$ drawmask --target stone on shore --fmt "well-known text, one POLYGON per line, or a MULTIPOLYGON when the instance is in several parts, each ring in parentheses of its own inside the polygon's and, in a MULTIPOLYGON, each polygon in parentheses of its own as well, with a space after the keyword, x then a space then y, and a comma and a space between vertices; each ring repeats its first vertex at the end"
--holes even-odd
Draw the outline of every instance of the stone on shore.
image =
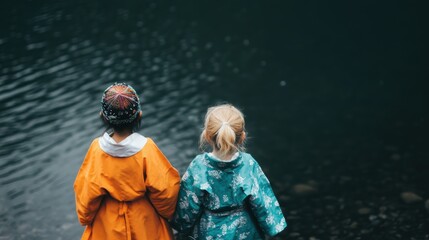
POLYGON ((371 209, 366 207, 363 207, 358 209, 358 213, 361 215, 369 215, 367 214, 371 213, 371 209))
POLYGON ((412 192, 405 192, 401 193, 401 199, 406 203, 411 204, 409 203, 414 203, 419 202, 423 200, 423 198, 416 194, 412 192))
POLYGON ((294 184, 292 191, 297 195, 309 195, 314 193, 317 192, 316 188, 313 187, 309 185, 305 184, 296 184, 295 186, 294 184))

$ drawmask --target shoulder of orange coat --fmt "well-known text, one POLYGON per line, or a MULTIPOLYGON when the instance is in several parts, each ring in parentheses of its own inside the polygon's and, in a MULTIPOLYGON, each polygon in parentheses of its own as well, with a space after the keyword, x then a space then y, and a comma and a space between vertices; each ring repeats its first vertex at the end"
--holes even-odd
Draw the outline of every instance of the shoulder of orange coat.
POLYGON ((142 151, 143 155, 143 157, 152 157, 151 160, 156 160, 156 162, 151 162, 154 163, 164 166, 167 170, 171 169, 177 172, 178 172, 171 163, 165 155, 157 145, 151 138, 146 138, 148 139, 146 144, 141 151, 142 151))
POLYGON ((88 154, 89 153, 92 151, 99 149, 101 149, 99 145, 99 138, 97 137, 98 138, 93 139, 88 150, 88 154))
POLYGON ((144 155, 151 154, 154 152, 161 152, 156 144, 153 140, 152 138, 147 137, 147 141, 143 148, 140 150, 144 155))

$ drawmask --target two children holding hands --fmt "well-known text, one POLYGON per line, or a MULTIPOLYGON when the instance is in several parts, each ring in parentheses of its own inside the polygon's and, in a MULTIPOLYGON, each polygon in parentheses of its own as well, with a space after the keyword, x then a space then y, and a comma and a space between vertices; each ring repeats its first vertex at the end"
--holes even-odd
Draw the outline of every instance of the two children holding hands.
POLYGON ((180 181, 178 172, 167 159, 152 139, 143 136, 136 132, 142 116, 138 95, 132 87, 124 83, 115 83, 106 89, 103 95, 101 117, 108 127, 108 131, 101 137, 95 139, 89 149, 75 180, 76 208, 80 223, 86 227, 81 239, 143 239, 174 239, 168 220, 180 235, 195 239, 264 239, 265 235, 273 236, 285 229, 287 225, 281 209, 268 180, 255 159, 250 154, 243 152, 243 144, 246 137, 244 116, 238 109, 231 105, 221 105, 209 108, 205 118, 204 129, 201 135, 201 143, 210 145, 212 152, 205 152, 195 157, 180 181))

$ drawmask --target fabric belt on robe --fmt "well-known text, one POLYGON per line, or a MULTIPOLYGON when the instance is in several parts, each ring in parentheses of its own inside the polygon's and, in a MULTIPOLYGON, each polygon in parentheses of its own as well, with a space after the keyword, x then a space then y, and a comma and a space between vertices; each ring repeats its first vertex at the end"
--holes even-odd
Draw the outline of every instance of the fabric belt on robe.
POLYGON ((127 240, 131 240, 131 229, 129 219, 127 214, 128 206, 127 202, 123 201, 122 201, 120 202, 119 203, 119 214, 120 216, 124 216, 125 219, 126 231, 127 240))
POLYGON ((234 213, 245 211, 245 207, 243 205, 239 205, 239 206, 230 207, 222 208, 214 210, 206 209, 204 210, 206 214, 210 215, 219 216, 226 216, 230 215, 234 213))

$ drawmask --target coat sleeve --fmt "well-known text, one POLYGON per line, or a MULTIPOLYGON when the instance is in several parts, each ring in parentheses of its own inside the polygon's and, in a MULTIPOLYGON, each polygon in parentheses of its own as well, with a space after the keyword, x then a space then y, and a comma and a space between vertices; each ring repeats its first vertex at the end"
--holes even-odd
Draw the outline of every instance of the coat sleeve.
POLYGON ((184 234, 190 234, 202 210, 202 205, 203 193, 199 187, 195 185, 194 172, 196 172, 192 170, 193 162, 183 176, 181 182, 178 201, 175 213, 173 217, 172 223, 172 227, 184 234))
POLYGON ((79 221, 82 225, 87 225, 91 224, 97 212, 104 195, 106 194, 106 191, 97 184, 97 180, 94 167, 94 161, 93 157, 91 153, 93 142, 84 160, 75 180, 74 185, 76 209, 79 221))
POLYGON ((171 219, 175 209, 180 185, 180 177, 178 172, 170 163, 161 151, 151 139, 148 139, 148 144, 150 144, 147 155, 145 159, 144 170, 145 182, 148 192, 148 196, 151 202, 159 214, 166 219, 171 219))
POLYGON ((252 185, 249 200, 251 210, 254 216, 262 230, 269 236, 273 236, 281 232, 286 228, 287 224, 279 204, 270 185, 269 181, 256 161, 253 160, 254 162, 252 185))

